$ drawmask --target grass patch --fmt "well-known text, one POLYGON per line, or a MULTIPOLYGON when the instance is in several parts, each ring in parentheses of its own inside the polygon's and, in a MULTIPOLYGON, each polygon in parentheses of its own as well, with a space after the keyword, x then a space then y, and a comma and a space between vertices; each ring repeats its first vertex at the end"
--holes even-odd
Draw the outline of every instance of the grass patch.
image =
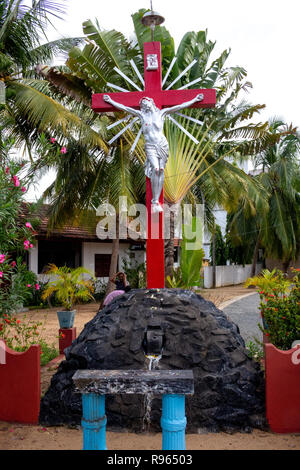
POLYGON ((53 343, 50 347, 45 341, 41 340, 39 343, 41 347, 41 366, 43 366, 49 363, 52 359, 56 358, 59 354, 58 348, 57 350, 55 346, 53 343))

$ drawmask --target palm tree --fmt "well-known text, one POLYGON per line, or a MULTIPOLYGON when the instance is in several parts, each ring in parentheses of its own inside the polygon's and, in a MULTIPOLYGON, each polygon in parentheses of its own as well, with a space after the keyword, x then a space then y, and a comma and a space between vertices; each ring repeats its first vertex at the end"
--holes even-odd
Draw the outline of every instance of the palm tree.
MULTIPOLYGON (((251 105, 242 101, 238 103, 239 94, 252 86, 246 79, 246 71, 241 67, 224 67, 231 50, 226 50, 215 60, 210 62, 210 57, 216 44, 207 39, 207 31, 186 33, 176 52, 173 38, 164 26, 155 28, 154 40, 162 42, 162 68, 165 75, 176 54, 177 60, 166 81, 166 87, 195 59, 197 63, 175 84, 179 88, 201 77, 192 87, 217 88, 217 108, 210 110, 195 109, 186 112, 187 118, 179 117, 178 122, 184 125, 198 142, 192 141, 175 127, 173 123, 167 121, 165 130, 170 146, 170 155, 165 175, 165 199, 168 204, 179 204, 187 197, 193 196, 195 200, 197 193, 202 195, 201 199, 209 208, 206 214, 210 215, 213 204, 213 195, 221 203, 229 206, 234 198, 228 189, 238 188, 247 199, 247 191, 253 192, 258 189, 258 184, 229 162, 224 162, 225 157, 245 157, 264 148, 279 137, 269 133, 267 124, 252 124, 248 122, 265 105, 251 105), (198 123, 193 122, 189 118, 196 119, 198 123), (194 192, 190 190, 197 187, 194 192)), ((89 104, 92 93, 114 91, 112 84, 132 91, 136 89, 118 73, 117 69, 127 76, 132 76, 132 60, 141 75, 143 71, 143 43, 151 40, 150 28, 145 28, 140 21, 146 10, 143 9, 132 15, 136 37, 136 41, 128 41, 123 34, 114 30, 110 31, 101 30, 99 24, 89 21, 83 22, 83 30, 88 42, 84 48, 74 47, 69 53, 69 58, 65 68, 50 68, 42 70, 43 78, 64 97, 80 103, 82 107, 89 104)), ((142 135, 135 147, 133 158, 142 163, 146 160, 142 135)), ((123 133, 123 137, 131 148, 135 142, 135 126, 123 133)), ((123 118, 124 114, 119 112, 117 118, 109 116, 101 119, 102 125, 123 118)), ((168 264, 172 267, 173 246, 171 238, 167 249, 171 260, 168 264)), ((119 129, 124 129, 126 123, 121 121, 119 129)), ((120 145, 117 140, 112 147, 120 145)))
POLYGON ((45 62, 51 62, 57 54, 66 54, 73 47, 80 44, 83 40, 82 38, 65 38, 41 44, 42 39, 47 40, 46 29, 51 22, 51 17, 60 17, 64 12, 64 8, 61 3, 48 0, 34 0, 29 7, 24 0, 1 0, 0 5, 0 80, 5 92, 5 99, 0 109, 0 121, 6 135, 14 137, 16 145, 25 145, 32 160, 32 149, 39 135, 43 131, 68 136, 76 131, 85 140, 95 146, 106 149, 104 142, 98 134, 79 115, 68 108, 67 103, 61 100, 57 93, 53 94, 48 82, 38 77, 36 67, 45 62))
MULTIPOLYGON (((124 141, 120 141, 118 146, 113 147, 107 157, 104 153, 88 151, 86 147, 75 141, 69 141, 68 148, 68 153, 59 161, 51 148, 35 163, 33 172, 43 169, 47 160, 52 168, 56 168, 56 179, 47 189, 44 193, 44 197, 51 201, 49 231, 54 227, 62 226, 67 221, 71 220, 75 223, 85 223, 91 216, 95 222, 95 213, 100 204, 111 204, 116 210, 116 236, 113 240, 109 279, 116 273, 119 253, 119 197, 126 197, 128 206, 145 199, 144 178, 142 166, 125 151, 124 141)), ((113 284, 109 281, 106 295, 114 288, 113 284)))
POLYGON ((261 172, 254 179, 262 185, 267 195, 268 210, 262 207, 257 207, 253 210, 243 211, 241 205, 233 215, 231 223, 231 231, 239 238, 240 242, 251 239, 254 246, 252 272, 251 276, 254 276, 258 250, 260 247, 264 248, 265 255, 282 261, 284 271, 286 271, 291 261, 296 260, 300 249, 300 171, 299 160, 300 134, 295 131, 291 133, 292 126, 286 124, 276 117, 269 122, 270 132, 280 135, 279 142, 257 154, 254 159, 254 167, 261 172))

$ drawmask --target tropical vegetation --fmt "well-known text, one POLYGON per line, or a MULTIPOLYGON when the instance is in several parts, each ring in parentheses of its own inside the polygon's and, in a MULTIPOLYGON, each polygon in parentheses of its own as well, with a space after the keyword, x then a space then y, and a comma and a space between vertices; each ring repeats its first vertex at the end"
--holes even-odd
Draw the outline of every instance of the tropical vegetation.
POLYGON ((66 311, 71 311, 77 301, 85 301, 94 299, 92 294, 94 291, 94 287, 92 281, 94 277, 93 273, 83 267, 79 267, 74 269, 68 268, 67 266, 59 267, 53 264, 50 264, 46 272, 50 279, 42 295, 42 299, 45 300, 51 297, 55 293, 57 300, 59 301, 66 311), (84 278, 84 274, 89 274, 89 279, 84 278))
MULTIPOLYGON (((143 167, 145 156, 142 136, 136 141, 137 128, 135 123, 128 127, 123 113, 99 115, 90 110, 92 93, 115 91, 114 85, 134 92, 134 86, 124 79, 124 74, 131 77, 133 69, 138 70, 136 81, 143 72, 143 43, 151 40, 151 32, 140 21, 146 10, 142 9, 132 15, 135 39, 130 41, 119 31, 103 31, 98 22, 86 21, 82 24, 84 37, 63 39, 42 45, 51 16, 62 15, 64 9, 60 3, 45 0, 33 1, 29 8, 23 0, 3 0, 1 4, 0 27, 0 79, 5 88, 6 99, 0 110, 0 121, 6 136, 15 138, 15 145, 25 146, 31 161, 29 175, 37 179, 50 168, 55 169, 57 177, 44 195, 51 203, 51 217, 49 230, 55 225, 62 225, 67 218, 79 219, 88 210, 95 210, 102 202, 118 207, 119 196, 127 196, 129 204, 144 201, 145 193, 143 167), (57 53, 66 53, 67 60, 65 66, 54 66, 50 64, 57 53), (120 130, 124 132, 113 142, 109 141, 120 130)), ((287 262, 297 256, 299 244, 299 212, 296 206, 299 202, 299 168, 295 157, 298 147, 296 130, 292 126, 263 123, 254 124, 250 121, 265 105, 251 105, 242 99, 243 93, 251 88, 245 68, 225 66, 231 51, 226 49, 213 61, 215 43, 207 38, 207 31, 185 33, 176 51, 173 38, 164 26, 155 28, 154 40, 161 42, 163 75, 166 79, 164 86, 169 87, 194 59, 194 65, 174 84, 174 88, 215 88, 217 96, 217 106, 213 109, 192 109, 175 117, 179 125, 184 126, 192 138, 188 137, 170 120, 166 120, 165 131, 171 149, 165 175, 164 197, 167 205, 179 205, 184 202, 203 203, 205 208, 204 221, 207 228, 213 233, 215 225, 213 209, 217 203, 231 214, 229 234, 234 245, 241 245, 246 236, 248 245, 253 251, 253 267, 260 247, 264 247, 266 254, 279 256, 287 262), (255 178, 248 175, 236 164, 254 155, 260 163, 264 160, 262 174, 255 178)), ((166 273, 171 275, 174 262, 174 229, 172 223, 170 238, 166 243, 166 273)), ((110 272, 116 271, 119 244, 118 233, 114 244, 110 272)))
MULTIPOLYGON (((224 162, 224 158, 246 158, 250 152, 258 151, 266 146, 275 137, 269 133, 267 124, 249 124, 249 120, 265 106, 251 105, 243 101, 238 101, 240 94, 252 86, 246 79, 246 71, 241 67, 226 67, 225 63, 231 51, 226 49, 216 60, 209 61, 216 44, 207 39, 207 32, 186 33, 176 51, 173 39, 165 27, 156 27, 154 39, 162 43, 162 68, 165 75, 176 54, 177 60, 165 83, 166 88, 195 59, 195 65, 175 83, 177 88, 185 86, 201 77, 196 83, 192 83, 189 87, 214 87, 217 92, 217 107, 212 110, 193 109, 186 112, 187 117, 175 116, 179 124, 184 126, 193 137, 193 141, 170 121, 166 122, 165 132, 170 143, 170 155, 165 176, 165 202, 170 205, 181 203, 187 197, 205 203, 207 223, 212 222, 212 208, 216 202, 222 203, 227 209, 235 202, 237 193, 243 193, 246 199, 254 194, 258 197, 262 197, 259 184, 234 165, 228 161, 224 162)), ((143 72, 143 43, 150 40, 150 30, 142 25, 140 19, 146 10, 141 10, 132 16, 136 40, 132 42, 128 41, 121 32, 113 31, 102 31, 98 23, 87 21, 83 23, 83 29, 87 42, 83 49, 76 47, 71 49, 65 68, 48 67, 42 70, 43 77, 64 97, 81 103, 82 108, 90 106, 92 93, 115 91, 111 84, 134 91, 133 86, 125 80, 118 70, 128 76, 132 76, 131 60, 142 76, 143 72)), ((103 165, 98 158, 98 165, 77 177, 78 162, 68 162, 68 174, 75 176, 63 181, 63 186, 56 181, 53 197, 53 220, 58 220, 64 214, 70 215, 71 205, 76 212, 90 204, 97 193, 95 184, 101 178, 103 165), (82 176, 86 186, 83 192, 82 176)), ((127 148, 122 144, 127 152, 135 142, 135 147, 129 158, 136 165, 145 161, 142 135, 137 142, 135 138, 138 128, 134 125, 123 133, 111 146, 110 154, 125 140, 127 148)), ((123 118, 123 113, 116 113, 116 117, 108 116, 94 116, 93 123, 101 122, 103 134, 105 126, 123 118)), ((167 258, 173 256, 174 248, 172 235, 166 250, 167 258)), ((107 142, 117 132, 113 126, 106 134, 107 142)), ((124 130, 127 123, 123 120, 117 129, 124 130)), ((169 271, 173 264, 172 258, 170 262, 166 261, 169 271)), ((138 186, 142 187, 141 177, 138 181, 138 186)))
POLYGON ((259 288, 260 300, 260 310, 263 321, 263 328, 259 323, 259 327, 271 343, 275 345, 278 349, 287 350, 291 348, 293 342, 300 339, 300 270, 291 268, 293 276, 291 280, 287 279, 282 271, 278 270, 274 270, 270 272, 266 270, 262 272, 262 275, 247 280, 245 286, 254 285, 259 288))
POLYGON ((197 218, 193 217, 191 225, 184 224, 182 231, 182 239, 180 245, 181 250, 180 255, 180 263, 178 268, 173 269, 173 274, 166 277, 167 286, 175 288, 186 288, 201 287, 201 273, 202 261, 205 254, 202 245, 202 238, 197 231, 197 218))
POLYGON ((264 189, 267 199, 267 206, 252 206, 241 196, 239 200, 239 205, 231 215, 230 228, 232 239, 237 246, 253 246, 253 256, 252 277, 255 272, 255 267, 259 248, 263 248, 265 256, 283 261, 283 270, 287 272, 288 266, 296 260, 300 251, 300 165, 299 160, 300 138, 299 132, 290 133, 291 128, 280 119, 272 119, 269 123, 270 133, 280 136, 277 143, 268 147, 254 156, 254 168, 259 173, 252 179, 257 181, 264 189))
POLYGON ((26 254, 34 247, 35 239, 35 234, 34 229, 37 223, 31 212, 35 207, 30 207, 25 203, 24 196, 27 189, 28 180, 22 177, 22 160, 14 159, 11 153, 12 151, 13 141, 1 139, 0 146, 1 163, 0 168, 0 218, 1 222, 0 227, 0 317, 6 314, 12 314, 21 307, 32 295, 33 289, 39 289, 39 284, 36 282, 29 281, 27 268, 24 263, 26 259, 26 254))

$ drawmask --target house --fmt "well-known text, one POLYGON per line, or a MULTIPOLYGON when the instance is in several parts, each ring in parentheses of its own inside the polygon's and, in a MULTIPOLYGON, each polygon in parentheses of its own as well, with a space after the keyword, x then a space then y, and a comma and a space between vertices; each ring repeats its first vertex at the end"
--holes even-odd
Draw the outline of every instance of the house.
MULTIPOLYGON (((67 223, 62 226, 49 230, 49 205, 43 204, 34 215, 39 221, 39 225, 36 231, 34 247, 28 253, 27 263, 28 269, 37 274, 40 281, 46 280, 45 272, 48 265, 52 263, 58 266, 67 266, 71 268, 75 268, 81 266, 92 272, 95 277, 104 281, 108 280, 112 249, 112 237, 105 240, 100 239, 97 235, 97 225, 101 218, 93 212, 86 213, 84 217, 74 222, 67 223)), ((132 234, 129 228, 127 239, 120 239, 119 251, 118 270, 123 270, 123 260, 132 260, 139 264, 146 262, 146 240, 141 238, 136 241, 136 232, 132 234)), ((178 266, 179 239, 174 239, 175 251, 175 266, 178 266)), ((21 218, 26 219, 26 210, 25 208, 21 218)))
MULTIPOLYGON (((59 266, 67 266, 71 268, 82 266, 89 270, 98 278, 108 279, 112 247, 112 239, 103 240, 99 239, 96 232, 96 228, 100 218, 91 212, 82 219, 75 222, 65 224, 61 227, 54 228, 50 232, 48 228, 49 216, 49 205, 43 205, 34 216, 41 222, 36 230, 35 245, 29 252, 28 257, 28 268, 38 275, 39 279, 43 280, 46 268, 49 263, 53 263, 59 266)), ((134 259, 139 263, 145 262, 145 240, 134 240, 129 238, 120 240, 118 269, 122 271, 123 259, 134 259)), ((22 217, 26 218, 25 213, 22 217)))

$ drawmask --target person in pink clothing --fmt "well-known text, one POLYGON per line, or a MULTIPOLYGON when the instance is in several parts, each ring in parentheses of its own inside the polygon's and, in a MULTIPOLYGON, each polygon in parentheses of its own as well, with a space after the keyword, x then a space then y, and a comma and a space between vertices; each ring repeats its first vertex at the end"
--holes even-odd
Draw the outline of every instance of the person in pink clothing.
POLYGON ((130 287, 127 280, 125 273, 121 272, 117 272, 110 280, 112 282, 116 285, 116 290, 115 290, 108 294, 104 300, 103 305, 104 306, 108 305, 114 298, 121 295, 130 290, 130 287))

